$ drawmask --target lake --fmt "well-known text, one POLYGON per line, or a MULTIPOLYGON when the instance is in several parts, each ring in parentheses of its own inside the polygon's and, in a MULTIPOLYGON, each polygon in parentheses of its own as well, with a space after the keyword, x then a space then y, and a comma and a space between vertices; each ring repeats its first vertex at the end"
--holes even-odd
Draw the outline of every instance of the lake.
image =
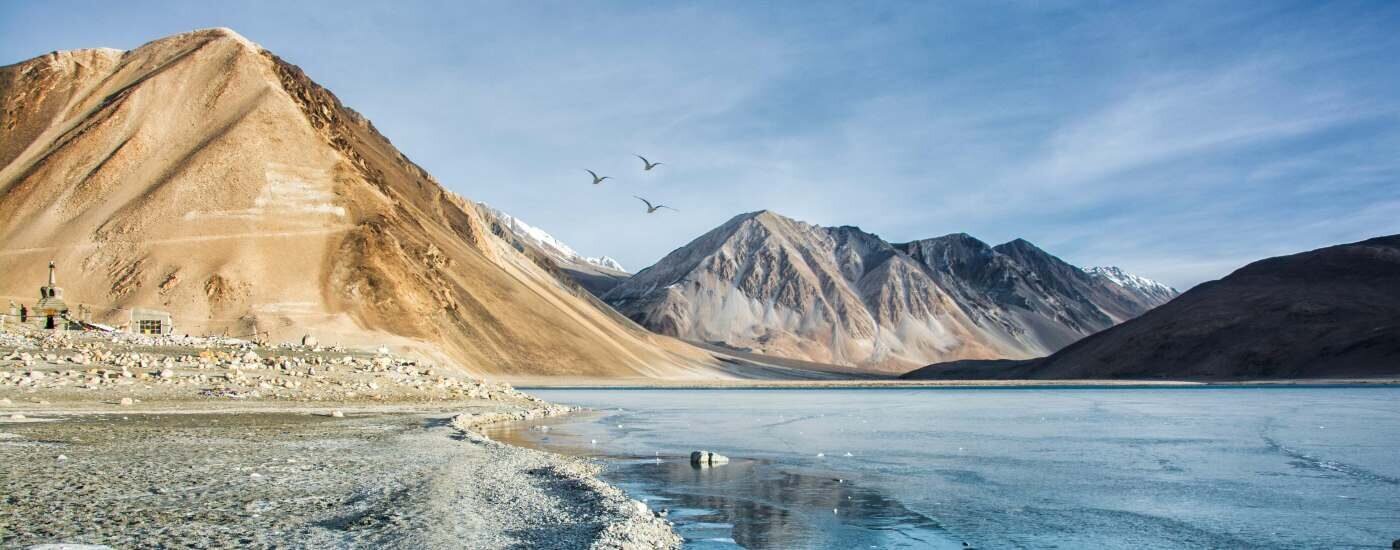
POLYGON ((553 451, 604 457, 607 479, 658 510, 667 509, 690 548, 1031 548, 1388 548, 1400 535, 1400 387, 1202 387, 1180 388, 664 390, 660 389, 530 390, 543 399, 593 408, 595 412, 492 433, 494 437, 553 451), (690 450, 708 449, 732 457, 729 465, 700 469, 689 465, 690 450))

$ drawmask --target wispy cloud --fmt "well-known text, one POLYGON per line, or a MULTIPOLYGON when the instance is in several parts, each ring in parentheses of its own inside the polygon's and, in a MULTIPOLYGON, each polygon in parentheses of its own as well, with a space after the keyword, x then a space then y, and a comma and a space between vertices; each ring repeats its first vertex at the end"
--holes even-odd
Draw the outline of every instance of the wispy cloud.
POLYGON ((145 2, 69 5, 61 1, 8 6, 12 17, 0 17, 0 63, 60 48, 102 46, 133 47, 151 38, 197 27, 230 26, 290 59, 365 114, 403 150, 457 192, 491 203, 551 232, 587 255, 613 255, 630 267, 642 267, 739 212, 768 208, 814 223, 859 225, 894 241, 964 231, 995 242, 1023 236, 1080 265, 1116 264, 1183 288, 1224 274, 1247 261, 1400 230, 1400 101, 1394 60, 1400 49, 1400 4, 1199 3, 1189 2, 1096 5, 954 4, 649 4, 605 2, 427 3, 349 8, 332 2, 190 4, 145 2), (646 216, 632 194, 677 205, 681 213, 646 216), (661 170, 643 174, 633 152, 666 162, 661 170), (602 187, 590 186, 584 167, 616 176, 602 187))
POLYGON ((1235 150, 1300 137, 1378 114, 1351 104, 1344 93, 1290 91, 1287 81, 1268 66, 1251 65, 1207 74, 1182 74, 1152 77, 1137 85, 1126 97, 1059 129, 1049 138, 1042 157, 1029 165, 1024 179, 1044 181, 1052 185, 1069 185, 1094 181, 1164 162, 1224 154, 1235 150))

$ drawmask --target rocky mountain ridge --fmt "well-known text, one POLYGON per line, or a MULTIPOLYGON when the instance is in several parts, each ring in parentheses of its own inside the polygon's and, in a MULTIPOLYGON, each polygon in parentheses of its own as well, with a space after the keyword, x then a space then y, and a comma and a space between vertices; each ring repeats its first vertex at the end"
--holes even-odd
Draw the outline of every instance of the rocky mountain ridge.
POLYGON ((567 281, 576 283, 595 295, 602 295, 630 276, 620 263, 608 256, 586 257, 542 229, 529 224, 505 212, 482 203, 477 203, 493 221, 493 232, 512 243, 517 249, 523 251, 530 250, 545 258, 567 277, 567 281))
POLYGON ((934 364, 904 375, 911 379, 1120 379, 1243 380, 1328 378, 1367 378, 1400 376, 1400 234, 1253 262, 1221 279, 1198 285, 1162 306, 1133 319, 1079 341, 1047 357, 1020 361, 962 361, 934 364))
POLYGON ((785 357, 888 371, 907 369, 933 357, 941 359, 1027 357, 1048 354, 1080 338, 1133 317, 1165 301, 1167 293, 1149 292, 1072 266, 1021 239, 993 247, 963 233, 895 245, 852 226, 826 228, 793 220, 767 210, 737 216, 641 271, 605 294, 603 299, 643 326, 664 334, 785 357))

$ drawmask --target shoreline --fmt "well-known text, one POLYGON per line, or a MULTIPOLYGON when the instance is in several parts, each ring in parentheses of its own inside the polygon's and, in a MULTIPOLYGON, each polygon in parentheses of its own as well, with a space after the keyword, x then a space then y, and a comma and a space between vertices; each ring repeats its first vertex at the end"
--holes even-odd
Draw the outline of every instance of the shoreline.
POLYGON ((630 498, 625 492, 601 479, 602 467, 592 460, 493 440, 480 431, 489 426, 497 426, 565 416, 585 409, 553 404, 548 406, 511 413, 461 414, 452 418, 450 424, 473 443, 509 449, 514 452, 536 454, 547 457, 556 462, 552 474, 577 484, 596 497, 611 514, 613 518, 589 547, 595 549, 680 548, 682 541, 670 522, 654 514, 646 503, 630 498))
POLYGON ((435 547, 676 548, 682 542, 667 522, 597 477, 598 467, 578 458, 492 442, 478 430, 487 425, 567 414, 574 409, 546 402, 503 384, 470 378, 453 368, 391 354, 321 346, 314 342, 269 346, 221 338, 35 333, 0 328, 0 473, 10 494, 0 500, 0 547, 61 543, 99 544, 111 547, 215 545, 246 547, 435 547))
POLYGON ((584 379, 547 381, 539 379, 517 379, 505 379, 515 387, 522 390, 551 389, 684 389, 692 390, 801 389, 1131 389, 1136 388, 1169 389, 1349 387, 1389 387, 1400 386, 1400 378, 1370 379, 1301 379, 1222 381, 1089 380, 893 380, 889 379, 857 380, 653 380, 641 379, 615 380, 584 379))
POLYGON ((601 467, 586 459, 497 442, 480 432, 487 426, 571 414, 576 408, 535 401, 516 404, 477 402, 340 407, 329 413, 326 404, 217 408, 208 403, 177 403, 96 410, 87 403, 59 403, 25 407, 22 418, 12 418, 10 405, 0 417, 0 460, 12 497, 0 505, 0 547, 79 542, 118 547, 182 544, 201 541, 253 547, 310 546, 448 547, 679 548, 681 540, 667 521, 597 476, 601 467))

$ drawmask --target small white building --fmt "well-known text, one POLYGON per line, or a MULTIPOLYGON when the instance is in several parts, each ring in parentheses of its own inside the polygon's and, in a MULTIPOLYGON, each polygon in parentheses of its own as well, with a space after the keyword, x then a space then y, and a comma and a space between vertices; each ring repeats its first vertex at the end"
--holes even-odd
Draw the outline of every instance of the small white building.
POLYGON ((129 325, 129 331, 136 334, 155 335, 170 335, 173 331, 173 316, 168 312, 159 310, 139 308, 134 308, 131 312, 131 321, 129 325))

